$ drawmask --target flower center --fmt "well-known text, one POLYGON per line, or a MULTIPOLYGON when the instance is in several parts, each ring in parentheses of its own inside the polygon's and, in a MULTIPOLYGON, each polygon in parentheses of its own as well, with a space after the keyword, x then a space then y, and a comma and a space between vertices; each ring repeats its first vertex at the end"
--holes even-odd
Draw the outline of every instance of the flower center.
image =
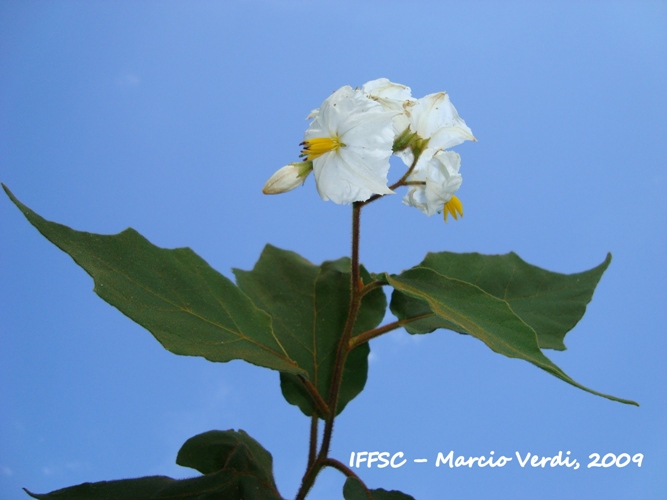
POLYGON ((443 210, 444 218, 445 222, 447 222, 448 215, 450 212, 455 220, 458 220, 458 216, 463 216, 463 207, 461 202, 456 196, 452 196, 448 202, 444 204, 443 210))
POLYGON ((315 138, 306 140, 300 144, 304 146, 301 152, 301 156, 306 158, 309 162, 330 151, 333 151, 345 146, 337 137, 332 138, 326 137, 322 137, 320 138, 315 138))

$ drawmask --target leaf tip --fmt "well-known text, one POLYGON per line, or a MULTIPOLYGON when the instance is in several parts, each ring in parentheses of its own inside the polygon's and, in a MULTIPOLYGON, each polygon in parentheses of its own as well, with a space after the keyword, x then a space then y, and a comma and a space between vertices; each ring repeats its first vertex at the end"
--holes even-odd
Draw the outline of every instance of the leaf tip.
POLYGON ((23 212, 27 217, 26 211, 30 212, 30 211, 26 206, 21 203, 11 191, 4 183, 0 183, 1 184, 3 189, 12 202, 18 207, 21 212, 23 212))
POLYGON ((0 183, 0 184, 5 192, 12 201, 13 201, 16 199, 13 194, 10 190, 4 183, 0 183))

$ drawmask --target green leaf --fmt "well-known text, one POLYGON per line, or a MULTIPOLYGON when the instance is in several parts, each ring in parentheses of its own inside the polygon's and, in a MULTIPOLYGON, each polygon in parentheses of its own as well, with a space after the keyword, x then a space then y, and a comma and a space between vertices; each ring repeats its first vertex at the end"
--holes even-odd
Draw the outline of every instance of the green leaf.
MULTIPOLYGON (((346 258, 325 262, 320 266, 316 266, 295 253, 267 245, 252 271, 234 270, 238 285, 251 299, 259 307, 272 317, 274 331, 291 359, 306 370, 308 378, 321 398, 326 401, 333 373, 335 355, 347 318, 350 296, 350 261, 346 258)), ((348 402, 361 392, 367 379, 369 346, 366 342, 350 352, 345 367, 337 412, 340 413, 348 402)), ((381 289, 376 289, 367 294, 363 299, 353 333, 355 335, 374 328, 382 321, 386 308, 386 297, 381 289)), ((287 401, 297 406, 309 417, 314 411, 313 399, 299 377, 286 373, 281 373, 281 388, 287 401)), ((362 267, 362 279, 366 282, 371 281, 368 274, 362 267)))
POLYGON ((349 500, 415 500, 414 497, 395 490, 388 491, 383 489, 374 489, 366 490, 361 481, 353 477, 348 477, 344 485, 343 491, 344 499, 349 500))
POLYGON ((389 277, 389 282, 396 290, 427 302, 431 311, 439 317, 454 325, 454 330, 465 332, 481 340, 494 351, 509 357, 522 359, 530 362, 562 380, 588 392, 623 403, 637 405, 637 403, 594 391, 574 381, 542 353, 538 344, 536 332, 525 321, 515 314, 507 301, 492 295, 476 285, 444 275, 430 268, 420 266, 389 277))
POLYGON ((167 350, 180 355, 201 356, 211 361, 224 362, 236 359, 241 359, 260 366, 295 374, 306 374, 287 353, 273 332, 270 317, 256 307, 246 295, 228 279, 213 269, 189 248, 162 249, 153 245, 133 229, 128 229, 116 235, 100 235, 77 231, 66 226, 45 220, 16 199, 3 184, 5 191, 34 227, 50 241, 67 253, 94 279, 96 292, 101 298, 150 331, 167 350))
POLYGON ((370 276, 372 280, 378 282, 379 284, 386 285, 388 284, 387 278, 388 276, 386 272, 381 272, 383 273, 371 273, 370 276))
POLYGON ((179 451, 177 464, 194 468, 205 474, 194 478, 178 480, 163 476, 153 476, 141 478, 83 484, 58 490, 45 494, 35 494, 25 490, 34 498, 48 500, 112 500, 121 499, 144 500, 168 500, 222 498, 226 500, 282 500, 276 488, 272 470, 272 458, 269 452, 242 430, 230 431, 211 431, 194 437, 188 440, 179 451))
POLYGON ((86 500, 131 498, 135 500, 154 499, 157 492, 174 484, 175 480, 165 476, 150 476, 134 479, 86 483, 53 491, 49 493, 41 494, 32 493, 28 489, 24 490, 33 498, 48 500, 86 500))
POLYGON ((403 325, 406 331, 411 334, 423 334, 430 333, 439 328, 447 329, 462 334, 467 334, 460 326, 437 315, 431 310, 427 301, 415 297, 394 289, 392 293, 390 307, 391 312, 400 320, 409 320, 412 318, 420 318, 422 319, 413 320, 403 325))
POLYGON ((117 500, 121 499, 142 500, 199 500, 203 499, 248 500, 282 500, 280 496, 264 485, 256 477, 237 473, 233 471, 221 471, 217 473, 190 479, 175 480, 171 478, 162 476, 154 476, 132 479, 86 483, 53 491, 45 494, 38 494, 25 490, 31 497, 42 500, 117 500))
MULTIPOLYGON (((564 337, 581 319, 601 277, 611 261, 611 254, 599 266, 587 271, 570 275, 551 272, 527 263, 514 253, 502 255, 484 255, 477 253, 458 254, 447 252, 429 253, 422 263, 417 266, 431 269, 441 275, 476 285, 489 294, 507 302, 514 313, 535 330, 540 348, 565 350, 564 337)), ((400 319, 431 313, 427 302, 397 292, 392 298, 391 310, 400 319)), ((435 315, 406 325, 406 329, 411 333, 428 333, 437 328, 444 328, 465 333, 459 326, 435 315)))
POLYGON ((276 486, 273 477, 272 455, 242 429, 237 432, 233 430, 221 431, 214 430, 203 433, 188 439, 178 452, 176 463, 182 466, 192 468, 203 474, 210 474, 221 470, 230 468, 240 472, 248 472, 276 490, 276 486))

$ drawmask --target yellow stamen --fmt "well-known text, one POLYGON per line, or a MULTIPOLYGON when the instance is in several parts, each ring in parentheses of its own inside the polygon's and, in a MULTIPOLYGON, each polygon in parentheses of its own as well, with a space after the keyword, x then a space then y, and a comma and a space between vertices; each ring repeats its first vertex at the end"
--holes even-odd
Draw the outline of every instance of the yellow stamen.
POLYGON ((461 201, 455 196, 451 196, 453 197, 448 202, 444 204, 443 210, 444 218, 445 222, 447 222, 448 214, 451 213, 455 220, 458 220, 458 215, 463 216, 463 209, 461 201))
POLYGON ((300 154, 309 161, 311 161, 330 151, 336 150, 346 145, 341 143, 339 139, 335 137, 333 138, 324 137, 320 138, 315 138, 307 140, 300 144, 304 147, 300 154))

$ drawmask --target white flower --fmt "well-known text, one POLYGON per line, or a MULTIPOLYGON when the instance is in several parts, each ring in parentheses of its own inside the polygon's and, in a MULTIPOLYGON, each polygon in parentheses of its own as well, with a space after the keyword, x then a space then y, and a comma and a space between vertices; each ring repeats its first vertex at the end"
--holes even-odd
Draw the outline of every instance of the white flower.
POLYGON ((299 185, 304 183, 306 178, 312 170, 312 162, 296 162, 287 165, 276 171, 266 183, 263 189, 263 194, 278 194, 290 191, 294 189, 299 185))
POLYGON ((397 136, 408 128, 410 124, 409 119, 405 112, 405 107, 411 103, 417 102, 412 97, 410 88, 403 85, 394 83, 385 78, 381 78, 365 83, 362 87, 362 91, 370 98, 380 103, 385 110, 392 110, 398 112, 393 118, 394 131, 397 136))
MULTIPOLYGON (((462 143, 466 140, 477 141, 471 130, 459 116, 455 108, 451 103, 448 95, 444 91, 439 93, 431 94, 415 101, 408 102, 406 106, 406 114, 409 120, 410 128, 421 140, 428 140, 427 147, 435 149, 447 149, 462 143)), ((411 147, 397 153, 407 165, 411 165, 414 157, 411 147)))
POLYGON ((374 194, 390 194, 394 193, 387 187, 387 176, 394 137, 392 118, 397 112, 384 110, 381 105, 365 96, 360 90, 345 86, 336 91, 324 101, 305 134, 303 145, 302 156, 312 162, 318 191, 323 200, 330 200, 340 204, 347 204, 357 201, 365 201, 374 194))
POLYGON ((428 95, 418 100, 408 108, 407 112, 410 118, 411 129, 422 139, 429 139, 429 147, 439 149, 446 149, 457 145, 467 140, 476 140, 471 130, 459 116, 445 91, 428 95))
POLYGON ((372 99, 377 101, 386 109, 397 110, 402 111, 404 102, 410 100, 414 100, 411 96, 411 89, 403 85, 394 83, 385 78, 381 78, 365 83, 362 87, 362 91, 372 99))
POLYGON ((459 173, 460 163, 460 155, 452 151, 436 150, 428 147, 421 155, 415 169, 409 178, 409 182, 419 182, 424 184, 411 184, 406 195, 403 199, 403 203, 410 206, 414 206, 427 215, 430 216, 437 212, 444 212, 444 218, 447 222, 448 212, 456 219, 464 214, 462 204, 454 194, 459 188, 463 180, 459 173))

